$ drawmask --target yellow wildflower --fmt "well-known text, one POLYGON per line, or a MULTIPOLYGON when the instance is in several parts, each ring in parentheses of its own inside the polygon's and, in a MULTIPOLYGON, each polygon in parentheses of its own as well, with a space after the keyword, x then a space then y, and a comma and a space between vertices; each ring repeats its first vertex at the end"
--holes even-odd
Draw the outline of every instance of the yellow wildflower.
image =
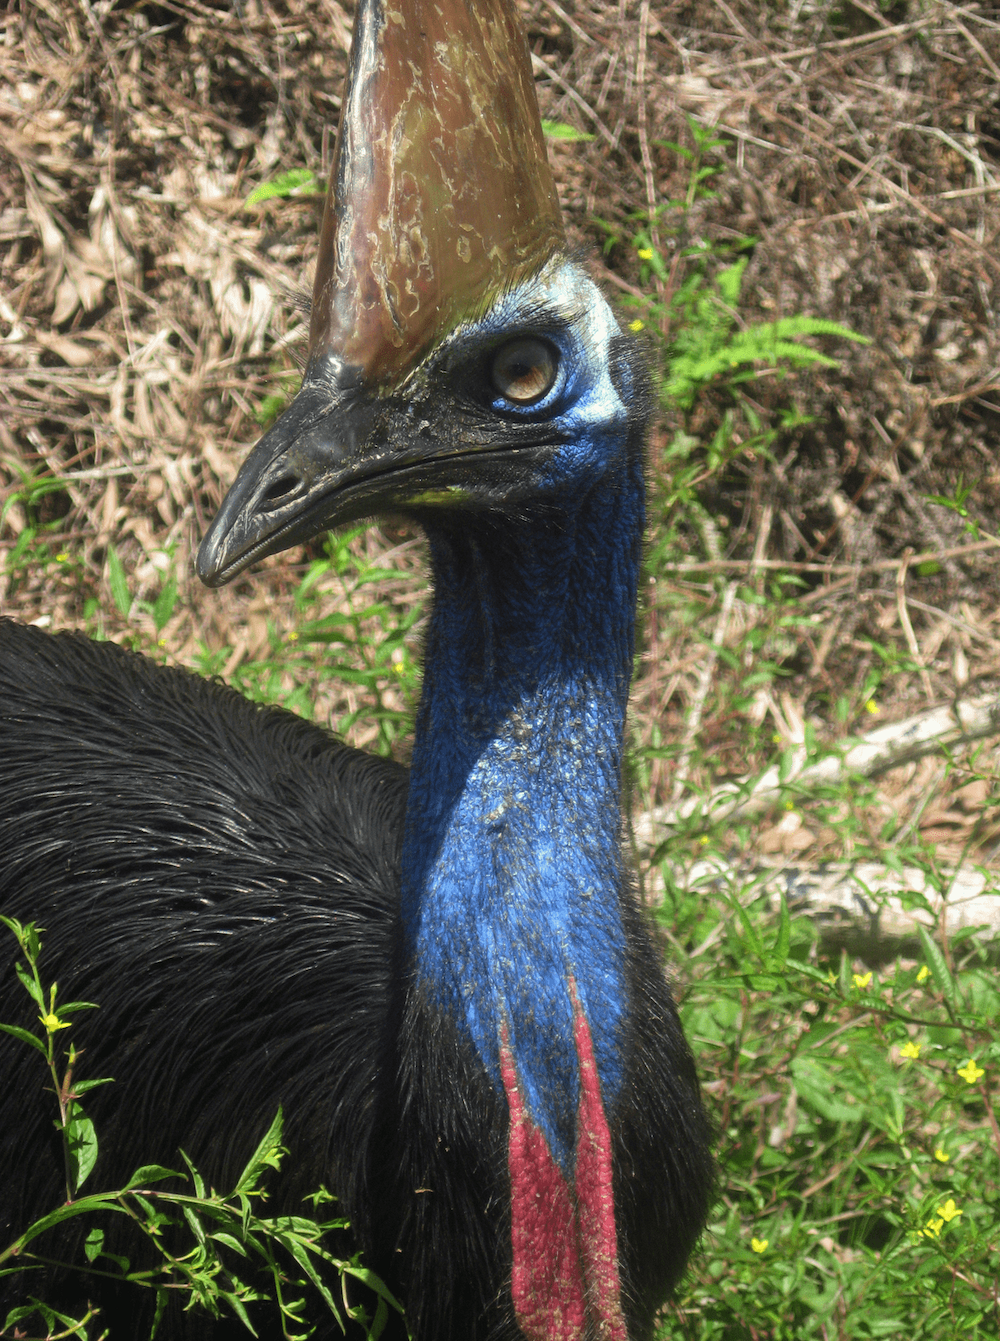
POLYGON ((297 641, 300 635, 295 631, 291 631, 288 635, 288 641, 291 642, 297 641))
POLYGON ((634 333, 637 333, 641 331, 645 328, 645 323, 640 319, 637 318, 629 323, 629 330, 634 333))
POLYGON ((769 1239, 758 1239, 754 1236, 751 1240, 751 1246, 753 1253, 762 1254, 767 1250, 769 1243, 769 1239))
POLYGON ((950 1156, 940 1145, 934 1149, 934 1158, 941 1163, 946 1163, 950 1161, 950 1156))
POLYGON ((871 699, 866 702, 865 706, 866 710, 869 714, 876 715, 880 710, 877 704, 874 700, 871 699))
POLYGON ((852 979, 854 987, 860 990, 866 989, 871 984, 873 973, 870 971, 864 974, 853 974, 852 979))
POLYGON ((975 1084, 986 1072, 979 1067, 974 1058, 969 1058, 968 1062, 962 1067, 957 1068, 957 1073, 970 1085, 975 1084))
POLYGON ((956 1206, 953 1198, 949 1198, 946 1203, 939 1207, 937 1213, 941 1220, 945 1222, 949 1222, 954 1219, 963 1214, 962 1209, 956 1206))
POLYGON ((70 1023, 60 1021, 58 1016, 52 1012, 39 1017, 43 1025, 48 1033, 53 1033, 60 1029, 70 1027, 70 1023))
POLYGON ((64 563, 68 561, 70 556, 67 552, 61 552, 56 555, 56 561, 60 563, 64 563))
POLYGON ((653 251, 649 248, 641 248, 636 252, 640 260, 647 261, 651 260, 653 256, 653 251))
POLYGON ((936 1238, 940 1236, 940 1232, 943 1225, 943 1220, 935 1218, 928 1221, 923 1233, 928 1237, 936 1238))
POLYGON ((900 1056, 906 1059, 913 1060, 918 1058, 920 1054, 920 1045, 909 1041, 900 1048, 900 1056))
POLYGON ((930 971, 927 965, 922 965, 918 973, 916 981, 919 983, 923 983, 930 975, 930 971))

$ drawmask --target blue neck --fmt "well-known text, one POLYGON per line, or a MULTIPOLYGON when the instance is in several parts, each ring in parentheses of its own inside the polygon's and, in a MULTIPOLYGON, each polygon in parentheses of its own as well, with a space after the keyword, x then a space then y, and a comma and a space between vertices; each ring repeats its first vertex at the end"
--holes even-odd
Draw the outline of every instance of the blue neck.
POLYGON ((568 983, 571 974, 592 1033, 605 1106, 612 1101, 621 1083, 620 1023, 625 1003, 625 942, 618 902, 623 882, 620 836, 623 731, 631 671, 643 503, 640 452, 622 444, 621 457, 583 496, 553 500, 542 516, 494 523, 467 518, 456 528, 428 527, 436 593, 427 644, 425 686, 418 717, 403 852, 402 919, 417 990, 451 1017, 471 1040, 499 1090, 499 1031, 506 1025, 528 1106, 565 1173, 571 1169, 579 1078, 568 983))

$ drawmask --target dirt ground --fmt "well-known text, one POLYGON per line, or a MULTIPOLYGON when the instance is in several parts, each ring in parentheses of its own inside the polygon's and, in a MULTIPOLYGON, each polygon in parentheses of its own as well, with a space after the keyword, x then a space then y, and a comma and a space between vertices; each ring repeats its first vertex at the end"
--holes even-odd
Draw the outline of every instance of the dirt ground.
MULTIPOLYGON (((765 423, 790 404, 809 422, 777 435, 771 452, 740 456, 701 490, 710 525, 681 527, 673 596, 695 611, 679 626, 653 596, 635 712, 641 738, 680 739, 700 695, 700 753, 689 781, 705 788, 766 761, 720 693, 698 681, 705 637, 738 649, 757 615, 740 593, 720 620, 727 589, 779 561, 802 579, 810 622, 787 633, 781 690, 759 696, 751 716, 761 742, 812 721, 822 738, 866 726, 834 715, 837 698, 854 700, 879 655, 909 656, 916 669, 893 677, 880 721, 998 687, 1000 638, 1000 365, 1000 14, 991 3, 839 0, 633 0, 626 4, 524 0, 542 114, 594 137, 550 146, 569 228, 613 293, 668 301, 691 271, 693 251, 753 237, 737 320, 747 324, 802 312, 843 323, 871 339, 867 347, 836 342, 837 365, 782 380, 766 373, 742 389, 765 423), (720 137, 710 195, 657 217, 655 240, 668 261, 668 278, 651 287, 632 239, 647 211, 691 193, 692 117, 720 137), (950 496, 962 510, 928 501, 950 496)), ((181 582, 176 611, 157 638, 172 659, 194 663, 201 643, 226 650, 225 670, 261 653, 283 620, 307 555, 281 556, 224 592, 203 591, 191 575, 190 556, 258 429, 254 411, 300 365, 320 203, 310 196, 243 207, 254 186, 294 167, 325 174, 333 148, 352 12, 336 0, 265 0, 115 4, 112 0, 6 0, 0 67, 0 611, 59 627, 86 625, 94 596, 107 591, 109 545, 114 544, 139 599, 155 592, 171 562, 181 582), (24 535, 59 520, 58 553, 47 564, 24 563, 24 535)), ((958 786, 916 764, 885 785, 887 806, 923 806, 932 780, 941 834, 959 848, 982 810, 954 799, 958 786)), ((678 429, 709 440, 732 400, 722 387, 659 422, 651 446, 653 475, 678 429)), ((385 528, 364 543, 371 554, 392 551, 399 601, 414 599, 421 581, 419 545, 404 528, 385 528)), ((676 760, 653 769, 654 800, 676 792, 676 760)), ((136 631, 110 618, 105 632, 122 640, 136 631)))

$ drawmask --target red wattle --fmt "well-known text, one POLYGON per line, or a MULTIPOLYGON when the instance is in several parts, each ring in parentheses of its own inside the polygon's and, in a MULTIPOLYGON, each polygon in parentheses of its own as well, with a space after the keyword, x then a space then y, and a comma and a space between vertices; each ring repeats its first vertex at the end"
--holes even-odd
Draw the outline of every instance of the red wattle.
POLYGON ((577 1145, 575 1175, 578 1227, 589 1311, 601 1341, 627 1341, 627 1332, 621 1306, 617 1243, 611 1160, 611 1138, 601 1097, 599 1079, 589 1025, 579 1002, 574 977, 570 975, 568 982, 574 1013, 574 1036, 580 1071, 580 1099, 577 1122, 577 1145))
POLYGON ((582 1278, 573 1208, 568 1185, 550 1153, 544 1135, 527 1114, 518 1083, 506 1025, 501 1027, 500 1054, 501 1073, 510 1111, 508 1159, 511 1185, 511 1212, 513 1256, 512 1293, 517 1322, 528 1341, 575 1341, 582 1336, 585 1316, 582 1278))
POLYGON ((517 1322, 528 1341, 582 1341, 587 1315, 600 1341, 628 1341, 621 1305, 611 1165, 611 1138, 603 1106, 591 1032, 578 998, 574 977, 569 976, 568 985, 574 1013, 574 1038, 579 1064, 580 1083, 574 1187, 570 1187, 551 1154, 545 1136, 527 1112, 505 1022, 500 1031, 500 1069, 510 1113, 508 1153, 513 1258, 511 1287, 517 1322))

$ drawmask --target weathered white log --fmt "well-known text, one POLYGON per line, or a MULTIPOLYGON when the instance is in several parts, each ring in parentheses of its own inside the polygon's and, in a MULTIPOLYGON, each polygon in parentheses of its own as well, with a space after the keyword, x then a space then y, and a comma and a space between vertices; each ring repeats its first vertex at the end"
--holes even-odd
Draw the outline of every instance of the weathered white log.
POLYGON ((633 834, 640 856, 647 855, 679 824, 701 810, 707 822, 758 813, 774 803, 789 786, 799 790, 818 783, 835 784, 850 773, 868 778, 943 748, 951 748, 1000 732, 1000 696, 993 693, 939 707, 914 717, 876 729, 847 746, 841 754, 832 753, 810 764, 803 745, 795 751, 790 768, 783 775, 776 765, 755 780, 723 784, 707 798, 693 797, 679 803, 655 808, 636 817, 633 834))
MULTIPOLYGON (((910 946, 917 951, 919 924, 934 934, 943 921, 948 938, 967 926, 986 927, 988 936, 1000 940, 1000 874, 965 865, 948 874, 943 892, 917 867, 905 866, 900 873, 873 861, 826 863, 812 867, 786 859, 757 858, 752 865, 739 865, 720 858, 699 860, 687 867, 673 862, 669 866, 671 883, 691 891, 722 889, 744 902, 764 892, 776 914, 783 894, 792 912, 810 916, 827 946, 840 946, 875 964, 910 946)), ((654 866, 645 878, 647 898, 657 903, 663 898, 663 874, 654 866)))

